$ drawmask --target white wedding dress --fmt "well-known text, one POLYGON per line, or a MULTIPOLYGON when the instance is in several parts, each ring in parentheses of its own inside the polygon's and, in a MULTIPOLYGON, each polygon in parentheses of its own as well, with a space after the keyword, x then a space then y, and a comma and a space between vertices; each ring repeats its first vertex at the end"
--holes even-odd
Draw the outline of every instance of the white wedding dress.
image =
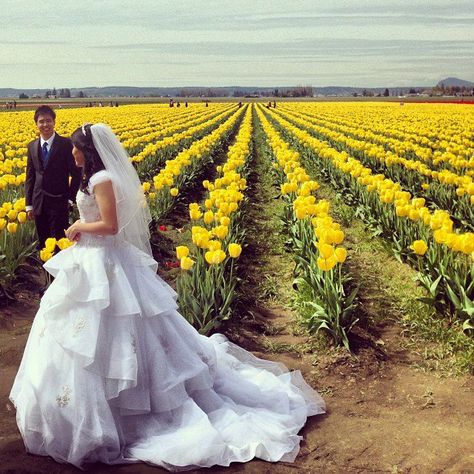
MULTIPOLYGON (((260 359, 229 341, 221 333, 206 337, 200 334, 177 312, 176 293, 155 273, 156 261, 132 245, 114 236, 82 235, 78 243, 58 253, 43 266, 56 278, 42 298, 10 396, 17 411, 17 422, 28 453, 48 455, 57 461, 83 468, 90 462, 113 464, 145 462, 175 471, 215 465, 227 466, 232 462, 244 462, 256 457, 269 461, 294 461, 302 438, 298 433, 309 416, 324 413, 324 401, 303 379, 300 371, 289 372, 285 365, 260 359)), ((82 221, 92 222, 100 218, 93 192, 89 195, 79 191, 77 201, 82 221)), ((106 170, 96 173, 91 179, 90 187, 109 178, 106 170)))

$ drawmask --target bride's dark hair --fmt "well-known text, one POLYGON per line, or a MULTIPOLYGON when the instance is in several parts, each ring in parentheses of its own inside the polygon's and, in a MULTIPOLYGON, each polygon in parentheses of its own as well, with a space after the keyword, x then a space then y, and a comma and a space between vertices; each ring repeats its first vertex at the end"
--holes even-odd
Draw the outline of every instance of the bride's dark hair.
POLYGON ((87 124, 75 130, 71 136, 71 140, 74 146, 84 154, 85 161, 82 173, 80 188, 84 193, 89 194, 88 187, 89 180, 92 175, 101 170, 106 169, 95 147, 92 139, 91 124, 87 124))

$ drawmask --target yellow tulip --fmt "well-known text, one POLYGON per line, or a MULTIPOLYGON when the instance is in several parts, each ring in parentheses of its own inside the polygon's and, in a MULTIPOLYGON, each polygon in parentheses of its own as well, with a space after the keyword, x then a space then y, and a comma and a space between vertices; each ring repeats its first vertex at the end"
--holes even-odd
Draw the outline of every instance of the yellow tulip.
POLYGON ((448 233, 444 230, 442 229, 438 229, 433 232, 433 236, 436 242, 441 244, 446 242, 448 238, 448 233))
POLYGON ((305 207, 298 207, 295 211, 295 215, 298 220, 300 220, 304 219, 307 215, 307 208, 305 207))
POLYGON ((206 248, 211 251, 213 251, 220 250, 222 247, 221 242, 218 240, 208 240, 206 248))
POLYGON ((11 222, 7 224, 7 230, 8 232, 13 234, 16 233, 18 225, 16 222, 11 222))
POLYGON ((44 262, 45 262, 51 258, 53 254, 45 248, 41 250, 40 251, 40 259, 44 262))
POLYGON ((181 269, 188 271, 194 264, 196 262, 187 256, 184 256, 184 257, 180 259, 180 265, 181 269))
POLYGON ((202 212, 198 209, 193 209, 195 208, 191 209, 190 209, 189 213, 191 220, 197 220, 202 216, 202 212))
POLYGON ((423 256, 426 252, 428 248, 427 243, 423 240, 417 240, 413 242, 413 244, 409 247, 418 255, 423 256))
POLYGON ((335 230, 333 233, 333 243, 338 244, 342 243, 344 239, 345 235, 343 231, 339 230, 335 230))
POLYGON ((474 252, 474 233, 471 233, 471 232, 466 234, 462 237, 461 250, 464 254, 468 255, 474 252))
POLYGON ((57 246, 61 249, 59 250, 64 250, 64 249, 69 247, 75 243, 71 241, 67 238, 66 237, 62 238, 57 241, 57 246))
POLYGON ((319 257, 317 260, 317 264, 319 268, 323 271, 328 271, 332 269, 337 263, 337 259, 334 255, 329 258, 330 259, 326 259, 319 257))
POLYGON ((149 182, 145 182, 143 183, 142 184, 142 188, 145 193, 149 191, 151 186, 149 182))
POLYGON ((177 246, 176 249, 176 254, 178 259, 180 260, 183 258, 188 256, 189 254, 189 248, 186 246, 177 246))
POLYGON ((45 250, 46 248, 49 252, 53 252, 55 250, 56 244, 57 243, 55 238, 47 238, 45 242, 45 250))
POLYGON ((170 192, 171 196, 175 197, 177 196, 179 192, 178 188, 174 188, 176 187, 172 188, 171 187, 170 192))
POLYGON ((222 240, 227 236, 228 232, 228 227, 223 225, 219 225, 219 226, 213 228, 212 231, 213 235, 214 235, 217 237, 222 240))
POLYGON ((323 259, 328 259, 334 255, 334 249, 332 245, 327 244, 323 243, 318 246, 320 254, 323 259))
POLYGON ((230 218, 226 216, 222 216, 219 221, 221 225, 225 226, 229 226, 230 224, 230 218))
POLYGON ((346 260, 347 256, 347 250, 343 247, 340 247, 336 248, 334 253, 336 258, 337 262, 342 263, 346 260))
POLYGON ((212 210, 205 211, 203 219, 205 223, 209 225, 210 224, 214 221, 214 214, 212 210))
POLYGON ((19 212, 17 217, 18 221, 22 224, 26 222, 27 218, 27 216, 26 212, 22 211, 20 212, 19 212))
POLYGON ((7 215, 10 221, 12 221, 16 220, 18 215, 18 211, 17 211, 13 209, 7 213, 7 215))
POLYGON ((207 233, 198 233, 193 235, 193 243, 200 248, 208 248, 208 244, 210 240, 209 234, 207 233))
POLYGON ((215 250, 213 251, 207 251, 205 254, 205 258, 207 263, 211 265, 219 264, 225 259, 226 255, 224 251, 220 250, 215 250))
POLYGON ((228 247, 228 250, 230 257, 234 258, 238 258, 240 255, 242 251, 242 249, 241 245, 234 243, 230 243, 228 247))
POLYGON ((4 218, 0 218, 0 231, 2 231, 6 226, 7 222, 4 218))

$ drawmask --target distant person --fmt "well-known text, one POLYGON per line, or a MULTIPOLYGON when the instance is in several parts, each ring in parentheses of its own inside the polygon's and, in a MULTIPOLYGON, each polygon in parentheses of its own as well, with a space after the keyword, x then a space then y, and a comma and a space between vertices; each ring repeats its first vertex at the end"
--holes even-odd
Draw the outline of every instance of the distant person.
POLYGON ((273 107, 276 108, 276 101, 273 102, 273 107))
POLYGON ((72 152, 72 144, 70 139, 58 135, 55 131, 55 124, 56 114, 50 106, 42 105, 35 110, 34 121, 41 136, 28 144, 25 190, 27 218, 35 221, 39 241, 38 250, 44 247, 46 239, 50 237, 60 238, 64 237, 64 230, 69 227, 69 205, 75 201, 80 182, 81 173, 80 168, 76 167, 72 152))
POLYGON ((170 98, 169 103, 169 107, 174 107, 174 102, 172 98, 170 98))
POLYGON ((185 107, 188 107, 188 102, 186 100, 185 104, 185 107))
POLYGON ((119 105, 117 100, 115 103, 115 107, 118 107, 119 105))

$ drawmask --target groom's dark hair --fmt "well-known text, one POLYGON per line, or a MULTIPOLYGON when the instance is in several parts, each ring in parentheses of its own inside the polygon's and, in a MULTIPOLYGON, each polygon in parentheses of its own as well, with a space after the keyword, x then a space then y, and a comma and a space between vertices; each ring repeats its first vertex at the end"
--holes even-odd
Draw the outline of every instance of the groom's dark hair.
POLYGON ((105 169, 105 167, 96 148, 95 147, 92 139, 91 124, 85 124, 74 131, 71 136, 71 140, 74 146, 84 154, 85 161, 82 173, 82 178, 80 188, 84 193, 89 194, 88 187, 90 177, 98 171, 105 169))
POLYGON ((56 113, 55 112, 50 106, 46 105, 40 105, 36 110, 34 115, 34 119, 35 123, 37 122, 40 115, 47 115, 51 116, 55 121, 56 117, 56 113))

